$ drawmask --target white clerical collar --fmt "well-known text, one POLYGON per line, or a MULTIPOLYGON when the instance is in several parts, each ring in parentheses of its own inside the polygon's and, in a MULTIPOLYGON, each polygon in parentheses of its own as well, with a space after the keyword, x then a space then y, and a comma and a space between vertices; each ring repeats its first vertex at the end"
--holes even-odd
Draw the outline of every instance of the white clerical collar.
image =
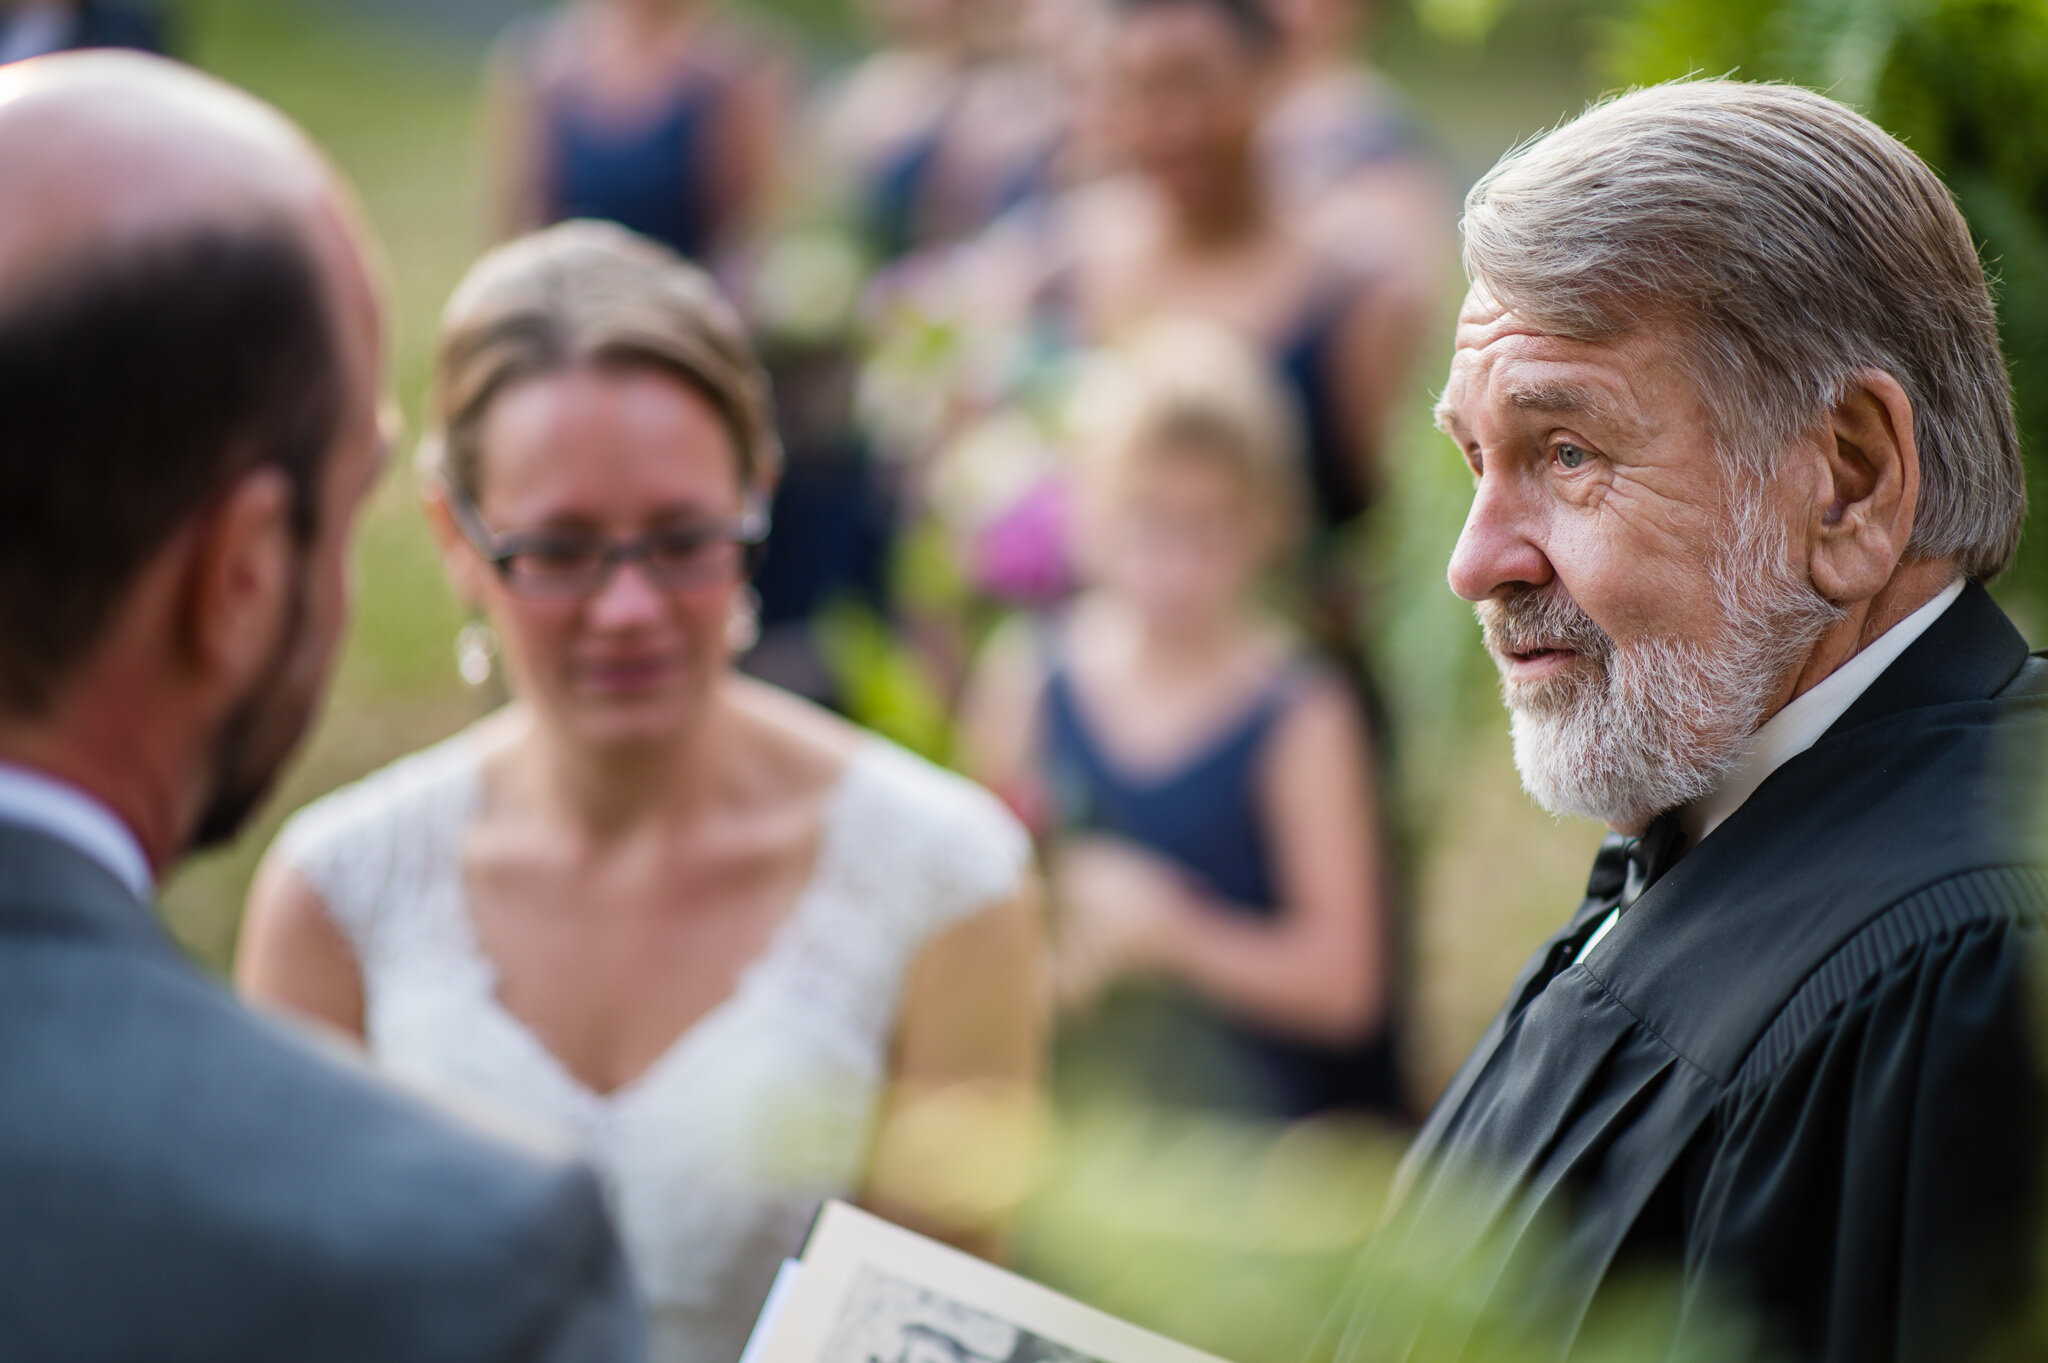
POLYGON ((145 904, 154 896, 154 880, 146 855, 132 831, 102 803, 75 787, 23 767, 0 762, 0 821, 26 827, 68 844, 105 868, 145 904))
POLYGON ((1689 844, 1698 844, 1733 814, 1775 770, 1816 743, 1873 683, 1914 642, 1961 596, 1965 584, 1960 578, 1879 637, 1806 692, 1791 701, 1757 730, 1747 756, 1724 780, 1719 788, 1679 811, 1680 822, 1689 844))

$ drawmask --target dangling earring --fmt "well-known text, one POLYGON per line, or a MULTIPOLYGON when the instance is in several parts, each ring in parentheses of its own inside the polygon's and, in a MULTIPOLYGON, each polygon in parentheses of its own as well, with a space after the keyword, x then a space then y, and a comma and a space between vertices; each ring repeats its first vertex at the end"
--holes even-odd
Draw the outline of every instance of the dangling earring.
POLYGON ((490 681, 499 648, 499 640, 491 626, 479 618, 466 623, 458 633, 455 644, 458 671, 463 681, 472 688, 480 688, 490 681))
POLYGON ((758 644, 761 633, 760 614, 761 600, 757 591, 750 585, 742 588, 735 596, 732 610, 727 623, 725 635, 728 646, 735 656, 746 654, 758 644))

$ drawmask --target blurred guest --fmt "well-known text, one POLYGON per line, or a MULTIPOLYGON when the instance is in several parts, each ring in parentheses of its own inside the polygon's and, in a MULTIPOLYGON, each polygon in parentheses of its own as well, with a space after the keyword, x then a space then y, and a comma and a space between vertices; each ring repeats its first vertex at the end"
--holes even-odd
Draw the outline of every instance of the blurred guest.
MULTIPOLYGON (((613 225, 575 222, 508 245, 479 264, 451 301, 440 346, 427 504, 453 584, 494 629, 516 699, 508 709, 301 812, 258 875, 237 976, 250 995, 306 1012, 361 1038, 392 1071, 514 1111, 576 1141, 605 1171, 654 1321, 655 1357, 733 1363, 782 1259, 798 1251, 821 1199, 865 1194, 877 1207, 987 1247, 989 1224, 939 1202, 946 1161, 895 1156, 934 1131, 932 1113, 1028 1099, 1039 1047, 1037 923, 1027 892, 1028 838, 986 792, 731 668, 750 628, 744 589, 780 458, 762 374, 738 323, 703 273, 613 225)), ((944 1150, 976 1157, 987 1143, 956 1131, 944 1150)))
POLYGON ((1456 240, 1452 193, 1425 147, 1421 130, 1389 81, 1358 59, 1363 34, 1374 0, 1275 0, 1272 11, 1285 36, 1281 85, 1261 132, 1261 154, 1280 200, 1302 210, 1307 229, 1326 248, 1400 280, 1415 297, 1433 302, 1444 292, 1454 261, 1456 240))
POLYGON ((1027 810, 1048 834, 1059 925, 1056 982, 1082 1018, 1067 1028, 1058 1055, 1065 1077, 1175 1105, 1233 1109, 1291 1118, 1342 1107, 1400 1113, 1402 1098, 1386 1021, 1388 950, 1368 729, 1350 690, 1259 605, 1259 586, 1301 531, 1306 500, 1287 403, 1254 351, 1213 325, 1181 324, 1149 329, 1091 382, 1083 504, 1089 588, 1053 626, 1015 627, 989 647, 971 691, 962 737, 972 771, 1027 810), (1115 990, 1098 1011, 1095 995, 1124 977, 1165 987, 1115 990))
POLYGON ((1111 339, 1154 316, 1185 313, 1223 323, 1255 341, 1287 384, 1299 409, 1313 525, 1322 530, 1346 525, 1370 507, 1376 492, 1382 425, 1411 365, 1413 305, 1391 279, 1367 275, 1316 246, 1268 191, 1256 146, 1268 99, 1281 74, 1282 34, 1257 0, 1113 0, 1104 53, 1108 131, 1133 173, 1071 193, 1037 213, 1000 226, 988 244, 991 266, 1015 271, 1028 309, 1082 346, 1111 339))
POLYGON ((104 0, 0 0, 0 64, 76 49, 108 47, 129 48, 161 53, 167 50, 166 26, 160 6, 104 0))
POLYGON ((781 75, 759 38, 695 0, 573 0, 547 15, 516 26, 500 46, 490 90, 501 227, 509 234, 572 218, 606 218, 658 240, 689 259, 706 263, 742 229, 777 175, 781 75))
POLYGON ((771 374, 777 423, 786 456, 770 509, 778 533, 774 553, 765 555, 751 583, 759 618, 759 638, 742 660, 748 673, 835 709, 849 704, 818 627, 830 613, 852 608, 879 619, 890 601, 889 563, 896 526, 895 491, 852 413, 857 364, 843 338, 821 339, 763 328, 759 341, 763 359, 771 374))
POLYGON ((296 130, 251 98, 152 57, 101 54, 49 57, 0 71, 0 487, 0 1003, 0 1355, 12 1359, 578 1360, 638 1357, 639 1323, 624 1268, 590 1172, 529 1148, 502 1147, 429 1111, 304 1036, 249 1014, 188 964, 149 912, 156 882, 189 850, 228 839, 269 786, 314 712, 347 615, 346 564, 352 521, 385 462, 383 305, 349 196, 296 130))
POLYGON ((1068 112, 1057 75, 1027 43, 1028 5, 1017 0, 876 0, 868 8, 882 45, 825 93, 817 120, 817 167, 825 175, 851 181, 839 188, 866 240, 881 260, 895 259, 922 247, 965 239, 1010 209, 1051 188, 1068 112))
MULTIPOLYGON (((868 319, 863 303, 873 271, 977 234, 999 215, 1051 188, 1069 114, 1061 86, 1033 46, 1029 13, 1050 0, 878 0, 864 8, 882 46, 831 83, 813 100, 790 198, 798 210, 829 220, 767 247, 749 312, 772 370, 788 458, 774 513, 783 534, 757 582, 763 605, 764 638, 745 663, 749 671, 825 701, 879 714, 872 677, 848 662, 844 642, 849 625, 882 637, 884 618, 917 614, 895 590, 888 564, 901 547, 900 522, 917 501, 885 435, 855 414, 868 319), (832 334, 805 336, 779 320, 811 312, 836 292, 824 273, 854 283, 832 334), (821 270, 829 251, 856 262, 855 269, 821 270)), ((942 724, 947 707, 935 701, 927 713, 942 724)))

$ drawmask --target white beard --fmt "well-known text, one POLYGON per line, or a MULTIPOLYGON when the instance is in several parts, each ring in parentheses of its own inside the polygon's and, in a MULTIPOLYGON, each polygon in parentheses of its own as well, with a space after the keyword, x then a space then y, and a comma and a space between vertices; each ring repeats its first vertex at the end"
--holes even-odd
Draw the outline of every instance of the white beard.
POLYGON ((1760 490, 1737 493, 1737 514, 1728 546, 1710 565, 1721 624, 1707 643, 1659 638, 1618 646, 1559 587, 1478 607, 1490 650, 1506 671, 1505 653, 1548 644, 1570 648, 1579 655, 1564 674, 1546 681, 1503 685, 1518 772, 1529 795, 1552 814, 1582 816, 1628 830, 1712 792, 1747 753, 1756 730, 1787 676, 1840 614, 1788 561, 1783 535, 1767 522, 1760 490))

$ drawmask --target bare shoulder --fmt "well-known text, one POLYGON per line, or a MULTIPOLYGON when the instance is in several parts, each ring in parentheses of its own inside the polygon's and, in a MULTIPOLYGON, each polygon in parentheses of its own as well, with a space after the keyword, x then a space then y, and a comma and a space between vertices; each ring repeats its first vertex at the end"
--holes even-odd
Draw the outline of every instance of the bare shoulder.
POLYGON ((515 705, 433 744, 405 755, 308 803, 285 822, 272 853, 304 870, 324 890, 331 873, 353 865, 360 871, 365 858, 382 861, 386 850, 438 832, 447 815, 459 808, 480 767, 528 723, 515 705))
POLYGON ((832 148, 860 157, 873 156, 918 134, 941 116, 953 82, 943 63, 922 52, 889 50, 870 55, 825 88, 819 100, 820 134, 832 148))
POLYGON ((1061 233, 1075 271, 1078 301, 1091 321, 1098 326, 1114 326, 1132 321, 1148 307, 1156 282, 1156 263, 1164 231, 1163 214, 1156 191, 1132 177, 1112 177, 1100 183, 1071 191, 1065 202, 1061 233))
POLYGON ((1039 712, 1047 676, 1043 627, 1029 615, 1020 613, 1002 622, 977 653, 961 699, 955 736, 955 757, 962 770, 995 790, 1006 792, 1013 801, 1030 799, 1026 791, 1034 779, 1039 712))
POLYGON ((754 771, 781 784, 786 792, 828 793, 855 779, 860 783, 859 817, 891 825, 889 836, 897 839, 921 831, 912 841, 955 849, 1012 843, 1020 836, 1015 821, 992 794, 971 780, 786 691, 749 678, 735 677, 728 683, 727 702, 731 714, 751 731, 745 741, 754 771))
POLYGON ((567 13, 541 13, 523 16, 508 24, 490 46, 486 67, 495 81, 531 94, 554 86, 571 71, 576 44, 574 18, 567 13))
POLYGON ((1060 200, 1062 226, 1077 239, 1111 255, 1133 255, 1159 228, 1159 206, 1156 192, 1136 176, 1112 175, 1069 191, 1060 200))
POLYGON ((1298 655, 1282 663, 1288 674, 1289 700, 1276 734, 1276 746, 1283 756, 1291 751, 1323 762, 1349 752, 1363 753, 1370 740, 1368 720, 1353 685, 1329 662, 1311 655, 1298 655))
POLYGON ((752 751, 754 758, 797 784, 825 788, 835 784, 871 736, 854 724, 789 691, 737 673, 724 682, 720 702, 742 732, 739 740, 752 751))
POLYGON ((302 869, 274 853, 263 859, 251 888, 238 939, 233 971, 235 986, 246 1000, 326 1023, 360 1043, 365 1032, 365 1000, 357 948, 321 890, 302 869))
POLYGON ((1040 644, 1068 671, 1099 678, 1103 660, 1124 655, 1136 628, 1129 612, 1105 592, 1093 590, 1082 593, 1045 634, 1040 644))

